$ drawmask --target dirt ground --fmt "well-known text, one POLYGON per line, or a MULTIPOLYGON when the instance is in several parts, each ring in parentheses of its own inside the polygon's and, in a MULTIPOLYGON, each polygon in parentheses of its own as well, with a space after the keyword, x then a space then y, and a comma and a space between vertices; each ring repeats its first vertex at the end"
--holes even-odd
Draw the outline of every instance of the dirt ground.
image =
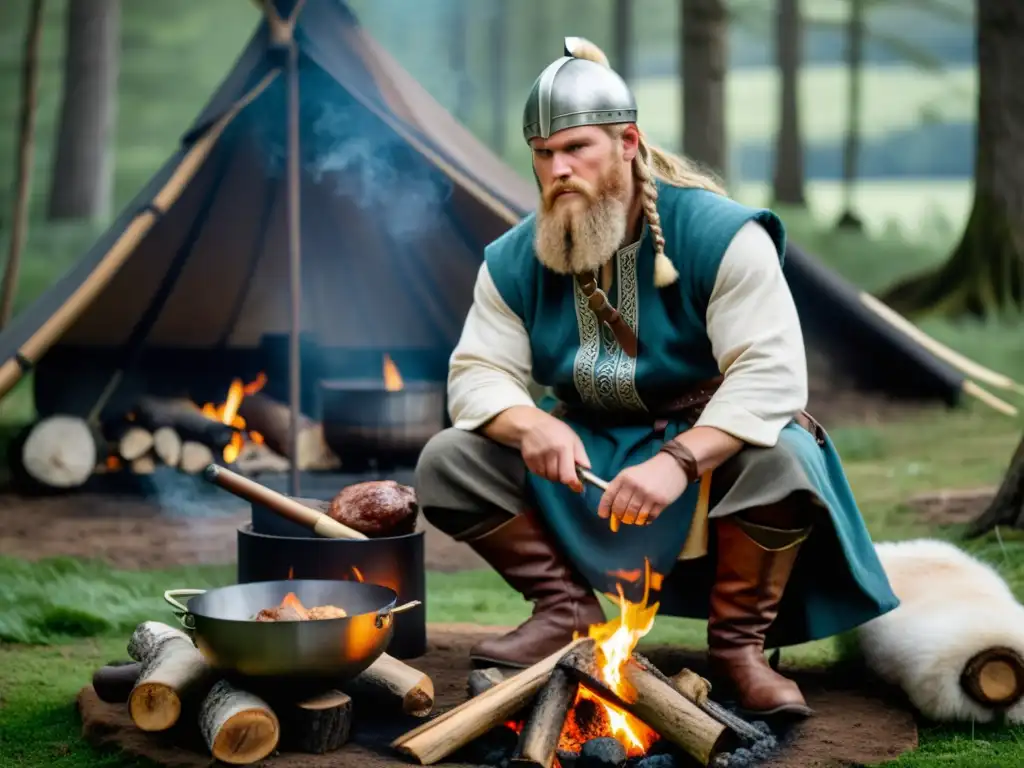
MULTIPOLYGON (((794 673, 816 715, 793 728, 783 739, 777 755, 760 764, 761 768, 802 768, 873 764, 890 760, 918 746, 917 726, 910 710, 883 690, 859 677, 835 669, 794 673)), ((80 691, 77 704, 83 721, 83 736, 94 745, 120 748, 132 754, 144 756, 161 765, 177 768, 207 768, 210 758, 193 728, 174 734, 145 734, 132 725, 124 706, 101 702, 90 685, 80 691)), ((360 721, 357 700, 351 741, 337 752, 319 756, 282 752, 260 763, 268 768, 318 768, 322 766, 354 766, 380 768, 412 764, 391 753, 387 746, 391 740, 422 722, 396 719, 360 721)), ((407 662, 432 678, 435 690, 435 714, 465 701, 470 647, 487 633, 485 629, 464 625, 430 625, 430 649, 424 657, 407 662)), ((704 673, 701 657, 666 647, 650 649, 646 654, 665 674, 674 674, 684 667, 704 673)), ((453 766, 459 763, 441 761, 438 766, 453 766)))
MULTIPOLYGON (((155 500, 94 494, 74 494, 41 498, 26 498, 8 494, 0 496, 0 554, 32 560, 56 556, 69 556, 98 559, 118 568, 147 570, 187 565, 231 564, 236 562, 236 530, 250 521, 248 507, 229 508, 217 514, 191 515, 169 512, 155 500)), ((426 569, 436 571, 454 571, 485 567, 483 561, 466 545, 454 542, 421 519, 420 525, 425 531, 426 569)))

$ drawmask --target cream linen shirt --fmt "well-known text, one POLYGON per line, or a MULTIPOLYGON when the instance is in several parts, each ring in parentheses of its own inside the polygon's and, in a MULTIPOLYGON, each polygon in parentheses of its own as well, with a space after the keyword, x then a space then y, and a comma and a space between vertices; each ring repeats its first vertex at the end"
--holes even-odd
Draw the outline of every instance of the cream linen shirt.
MULTIPOLYGON (((808 394, 806 352, 796 308, 771 238, 759 224, 750 221, 737 232, 722 258, 707 310, 706 325, 713 353, 724 380, 696 424, 720 429, 752 445, 770 447, 775 445, 784 426, 806 405, 808 394)), ((525 327, 500 296, 484 263, 480 268, 474 290, 474 299, 459 341, 451 356, 448 381, 449 411, 454 427, 472 431, 514 405, 534 406, 539 389, 531 377, 531 348, 525 327)))

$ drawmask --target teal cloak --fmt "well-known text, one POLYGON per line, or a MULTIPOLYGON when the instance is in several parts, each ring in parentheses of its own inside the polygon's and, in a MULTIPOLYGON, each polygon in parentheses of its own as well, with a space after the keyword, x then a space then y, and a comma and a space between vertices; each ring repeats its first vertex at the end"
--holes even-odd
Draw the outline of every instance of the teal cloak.
MULTIPOLYGON (((781 262, 785 248, 785 227, 772 211, 750 208, 705 190, 683 189, 659 183, 658 206, 668 255, 681 276, 674 284, 658 290, 653 279, 654 249, 647 228, 639 243, 620 251, 610 300, 639 338, 639 355, 630 359, 586 304, 587 300, 571 277, 555 274, 541 265, 533 252, 534 216, 529 217, 489 246, 484 258, 500 296, 523 322, 530 338, 534 380, 552 389, 558 400, 594 414, 594 418, 568 421, 583 441, 595 475, 611 480, 623 469, 651 458, 662 444, 690 427, 685 421, 670 422, 663 433, 644 421, 646 399, 671 388, 680 393, 720 373, 707 335, 705 315, 721 258, 736 232, 748 221, 757 221, 773 237, 781 262), (637 414, 636 426, 603 426, 600 414, 637 414)), ((881 566, 832 442, 826 438, 824 446, 793 422, 781 432, 778 448, 793 455, 828 513, 805 544, 768 641, 769 646, 794 644, 836 635, 892 610, 898 603, 881 566)), ((527 483, 538 509, 569 557, 596 590, 613 594, 620 583, 634 600, 643 586, 624 583, 615 574, 650 568, 665 577, 657 598, 664 614, 706 619, 714 568, 714 526, 707 557, 678 561, 696 506, 700 484, 693 484, 651 524, 643 527, 621 525, 616 533, 596 513, 600 492, 589 488, 582 494, 530 474, 527 483)))

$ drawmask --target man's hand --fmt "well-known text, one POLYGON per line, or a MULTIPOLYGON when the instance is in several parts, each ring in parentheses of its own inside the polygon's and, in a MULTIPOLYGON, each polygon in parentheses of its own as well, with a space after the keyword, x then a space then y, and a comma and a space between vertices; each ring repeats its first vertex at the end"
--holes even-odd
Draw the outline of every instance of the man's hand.
POLYGON ((525 463, 531 472, 550 481, 562 483, 581 493, 583 489, 576 470, 576 464, 590 470, 590 465, 583 443, 575 431, 561 420, 542 411, 538 411, 531 425, 523 432, 520 442, 520 450, 525 463))
POLYGON ((641 464, 625 469, 616 476, 602 496, 598 512, 599 517, 606 519, 612 514, 626 524, 645 525, 654 521, 664 509, 678 499, 684 492, 688 484, 686 475, 674 458, 664 453, 660 453, 641 464))

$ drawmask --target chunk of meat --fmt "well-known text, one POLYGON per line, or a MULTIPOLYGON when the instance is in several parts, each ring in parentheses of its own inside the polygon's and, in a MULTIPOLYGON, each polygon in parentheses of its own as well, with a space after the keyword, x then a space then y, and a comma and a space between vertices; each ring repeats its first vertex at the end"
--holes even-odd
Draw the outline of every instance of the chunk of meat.
POLYGON ((336 606, 329 605, 317 606, 309 609, 308 613, 311 620, 316 620, 342 618, 347 617, 347 613, 342 609, 336 606))
POLYGON ((391 480, 361 482, 348 486, 338 493, 331 502, 328 511, 330 517, 370 537, 383 537, 409 534, 415 530, 418 508, 414 489, 391 480))
POLYGON ((293 605, 284 604, 270 608, 266 608, 260 611, 255 617, 255 621, 264 622, 289 621, 300 621, 304 620, 308 617, 301 612, 293 605))

